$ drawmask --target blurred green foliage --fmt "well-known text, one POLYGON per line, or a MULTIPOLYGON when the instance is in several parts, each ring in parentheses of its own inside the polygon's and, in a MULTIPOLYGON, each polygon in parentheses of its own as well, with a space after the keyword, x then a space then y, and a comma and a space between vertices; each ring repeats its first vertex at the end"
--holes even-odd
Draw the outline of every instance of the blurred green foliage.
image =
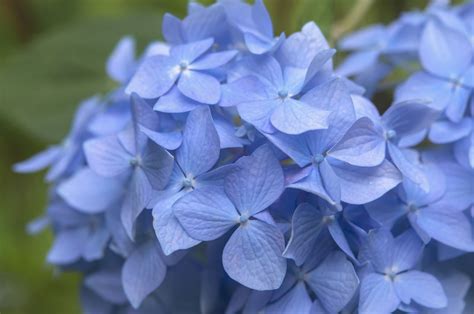
MULTIPOLYGON (((55 314, 80 312, 77 287, 79 279, 76 274, 58 274, 43 262, 52 239, 50 232, 31 238, 24 232, 27 222, 42 213, 46 202, 47 188, 42 179, 42 175, 21 176, 11 173, 11 165, 42 149, 45 145, 59 141, 66 132, 75 107, 80 100, 112 88, 113 84, 105 75, 104 65, 107 57, 120 37, 124 35, 134 35, 142 48, 147 41, 160 38, 160 20, 163 12, 170 12, 179 16, 185 16, 187 0, 0 0, 0 314, 44 313, 55 314)), ((428 0, 266 0, 275 24, 275 31, 290 33, 296 31, 308 20, 315 20, 332 43, 341 34, 334 30, 345 31, 376 22, 388 23, 405 10, 424 7, 428 0), (364 6, 361 17, 353 17, 357 5, 364 6)), ((213 1, 207 0, 200 3, 209 3, 213 1)))

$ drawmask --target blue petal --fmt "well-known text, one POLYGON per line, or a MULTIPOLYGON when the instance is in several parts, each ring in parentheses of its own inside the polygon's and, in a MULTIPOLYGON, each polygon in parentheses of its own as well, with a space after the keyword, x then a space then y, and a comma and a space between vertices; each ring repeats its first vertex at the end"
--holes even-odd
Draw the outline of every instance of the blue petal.
POLYGON ((133 158, 123 147, 116 136, 109 136, 101 138, 89 140, 84 143, 84 151, 89 167, 99 175, 107 177, 113 177, 124 173, 131 168, 130 160, 133 158))
POLYGON ((69 205, 85 213, 92 214, 102 212, 106 210, 123 195, 123 181, 115 178, 108 178, 99 176, 88 168, 83 168, 75 173, 74 175, 59 185, 57 192, 69 205))
POLYGON ((395 238, 392 248, 389 248, 392 259, 391 266, 394 271, 398 272, 402 272, 413 268, 420 258, 422 254, 424 247, 424 243, 416 233, 412 230, 408 230, 403 233, 395 238))
POLYGON ((296 135, 312 130, 328 128, 328 117, 330 113, 329 111, 322 110, 309 104, 299 101, 295 99, 289 98, 276 107, 271 116, 272 125, 283 133, 296 135))
POLYGON ((162 260, 159 253, 159 249, 154 242, 150 241, 135 249, 125 262, 122 269, 122 280, 124 291, 131 304, 134 308, 138 308, 145 298, 151 293, 158 288, 164 279, 166 274, 166 266, 162 260))
POLYGON ((364 28, 355 32, 351 33, 340 40, 339 47, 344 50, 357 50, 366 48, 370 48, 376 46, 383 37, 386 36, 386 29, 383 25, 375 24, 364 28))
POLYGON ((408 159, 405 152, 392 143, 389 142, 387 146, 390 157, 395 166, 399 169, 403 176, 410 180, 419 185, 421 189, 425 192, 429 190, 429 183, 427 177, 419 165, 414 164, 414 162, 408 159))
POLYGON ((320 266, 308 274, 307 282, 316 295, 323 307, 330 313, 336 313, 342 310, 347 305, 354 295, 359 285, 359 280, 353 267, 352 263, 347 260, 343 253, 339 252, 335 252, 327 257, 320 266))
POLYGON ((386 128, 386 130, 391 130, 395 131, 398 138, 406 136, 420 131, 430 126, 439 115, 439 112, 429 107, 427 102, 420 100, 416 100, 414 101, 406 101, 394 104, 386 111, 382 117, 382 121, 386 128))
POLYGON ((472 225, 470 219, 462 212, 454 212, 447 209, 444 204, 438 205, 434 204, 417 212, 416 217, 416 223, 433 238, 449 246, 466 251, 474 251, 474 243, 472 225))
POLYGON ((394 312, 400 303, 399 299, 395 292, 393 284, 390 280, 386 279, 384 275, 373 273, 363 278, 361 282, 359 308, 359 313, 363 314, 384 313, 389 313, 394 312))
POLYGON ((204 107, 193 110, 188 116, 183 134, 183 141, 176 153, 176 159, 178 163, 185 175, 191 175, 195 177, 210 170, 215 164, 219 158, 220 150, 220 144, 218 135, 212 119, 210 111, 208 107, 204 107))
POLYGON ((457 211, 466 209, 474 204, 474 195, 473 191, 474 171, 471 169, 467 169, 453 163, 442 164, 441 168, 446 175, 447 181, 447 188, 444 200, 449 206, 451 210, 455 210, 457 211))
POLYGON ((268 97, 265 91, 265 86, 257 77, 253 75, 249 75, 238 79, 228 83, 221 86, 222 94, 221 100, 218 106, 225 107, 234 106, 243 103, 255 102, 258 100, 264 100, 268 97))
POLYGON ((398 170, 389 162, 385 160, 381 165, 374 167, 355 167, 348 164, 330 162, 334 171, 339 178, 341 186, 341 200, 351 204, 365 204, 378 198, 399 184, 402 178, 398 170))
POLYGON ((390 227, 400 218, 406 214, 406 204, 402 203, 400 199, 395 191, 389 192, 380 198, 377 199, 372 202, 365 204, 365 207, 371 217, 375 220, 382 225, 390 227))
POLYGON ((443 308, 447 306, 447 298, 439 281, 432 275, 414 270, 397 275, 394 281, 394 286, 397 294, 402 301, 408 304, 412 300, 421 305, 431 308, 443 308))
POLYGON ((162 26, 162 30, 163 36, 166 41, 167 42, 171 44, 179 44, 183 42, 183 38, 181 25, 181 21, 176 17, 171 14, 167 13, 163 16, 162 26))
POLYGON ((246 121, 254 126, 258 129, 268 133, 274 133, 274 127, 270 123, 270 119, 272 114, 276 108, 280 105, 280 101, 271 99, 269 100, 259 100, 251 102, 245 102, 238 105, 238 111, 241 117, 246 121))
POLYGON ((155 143, 169 150, 175 150, 181 145, 182 141, 182 136, 181 132, 177 131, 167 132, 159 132, 153 131, 144 127, 140 127, 140 131, 147 135, 148 138, 155 143))
POLYGON ((330 196, 331 200, 329 203, 334 204, 340 203, 341 199, 341 187, 340 182, 338 177, 335 173, 328 161, 325 159, 319 166, 319 170, 324 188, 328 195, 330 196))
POLYGON ((225 270, 230 277, 243 285, 255 290, 273 290, 279 288, 282 283, 286 273, 287 264, 285 258, 282 257, 282 252, 284 248, 284 240, 283 236, 277 227, 268 224, 257 220, 249 220, 234 232, 224 248, 223 255, 223 265, 225 270))
POLYGON ((213 69, 225 65, 237 55, 238 51, 234 50, 227 51, 219 52, 207 54, 204 56, 198 59, 193 63, 189 67, 189 69, 194 70, 204 70, 213 69))
POLYGON ((312 163, 312 153, 308 144, 308 137, 312 135, 308 134, 305 134, 297 136, 293 135, 289 135, 281 133, 269 134, 264 134, 270 141, 270 142, 276 146, 282 151, 286 154, 301 167, 307 166, 307 165, 312 163))
POLYGON ((281 298, 274 303, 271 304, 265 308, 265 313, 277 314, 286 313, 309 313, 312 303, 305 286, 304 282, 299 282, 289 291, 281 298))
POLYGON ((363 117, 356 121, 336 145, 329 150, 328 155, 339 160, 346 162, 354 166, 371 167, 380 165, 385 158, 385 141, 382 135, 376 129, 373 122, 368 117, 363 117))
POLYGON ((343 76, 349 76, 353 75, 360 74, 369 69, 376 64, 378 58, 380 54, 380 52, 376 50, 367 50, 363 51, 355 52, 349 55, 336 70, 337 74, 343 76))
POLYGON ((332 223, 328 224, 328 230, 330 233, 333 239, 342 251, 353 260, 356 260, 348 241, 339 221, 335 220, 332 223))
POLYGON ((359 119, 363 117, 367 117, 378 127, 381 121, 381 118, 377 108, 370 100, 362 96, 353 94, 351 97, 356 115, 356 118, 359 119))
POLYGON ((229 230, 233 226, 239 222, 239 215, 229 199, 222 193, 220 193, 213 188, 202 188, 188 194, 179 200, 173 207, 173 211, 181 224, 190 236, 197 240, 206 241, 217 239, 229 230))
POLYGON ((83 255, 84 260, 89 261, 93 261, 98 260, 103 258, 111 236, 109 231, 103 226, 98 228, 100 229, 92 231, 86 244, 84 248, 83 255))
POLYGON ((141 156, 141 162, 140 166, 143 171, 148 179, 152 187, 156 190, 160 190, 164 188, 167 184, 170 178, 173 168, 174 164, 174 160, 172 155, 167 151, 153 142, 149 141, 141 156))
POLYGON ((466 108, 468 104, 469 98, 472 92, 472 89, 468 89, 463 87, 456 87, 451 90, 451 97, 450 101, 446 110, 446 116, 451 120, 455 122, 459 122, 463 118, 466 108))
POLYGON ((52 264, 59 265, 64 265, 72 263, 78 261, 81 257, 87 240, 89 236, 89 232, 88 228, 81 227, 77 228, 74 228, 62 230, 55 235, 55 239, 53 244, 47 255, 47 261, 52 264))
POLYGON ((321 231, 323 227, 322 220, 323 217, 320 211, 308 203, 301 203, 296 209, 293 214, 291 225, 292 225, 291 231, 291 235, 286 248, 283 254, 286 258, 290 258, 294 260, 297 265, 302 265, 312 251, 315 244, 318 239, 318 235, 321 231))
POLYGON ((137 167, 133 172, 131 179, 121 211, 121 220, 126 232, 132 240, 134 237, 134 233, 135 221, 148 204, 152 196, 152 188, 148 179, 144 171, 137 167))
POLYGON ((419 51, 421 62, 424 68, 434 74, 446 78, 454 78, 459 76, 467 67, 471 62, 473 54, 471 45, 468 39, 463 34, 452 29, 434 20, 427 23, 422 34, 420 42, 420 51, 419 51))
POLYGON ((240 167, 239 171, 230 174, 226 177, 225 184, 225 190, 227 194, 241 214, 253 215, 264 210, 279 198, 284 189, 284 178, 282 169, 278 160, 274 155, 269 145, 264 145, 255 150, 251 156, 246 156, 239 159, 235 164, 240 167))
POLYGON ((255 28, 265 36, 272 38, 273 36, 273 28, 271 19, 270 15, 265 6, 262 0, 256 0, 252 7, 251 12, 252 18, 255 24, 255 28))
POLYGON ((136 64, 135 57, 135 42, 133 38, 128 36, 121 39, 115 48, 111 55, 107 61, 106 67, 108 75, 113 79, 123 84, 127 82, 133 73, 135 69, 136 64))
POLYGON ((198 102, 206 104, 215 104, 219 101, 221 92, 220 89, 220 85, 219 81, 212 76, 201 72, 189 70, 184 72, 183 73, 178 82, 178 89, 186 96, 198 102))
POLYGON ((380 273, 384 273, 388 269, 390 269, 392 262, 391 250, 394 245, 394 239, 392 235, 389 230, 383 229, 376 229, 369 231, 368 236, 365 242, 360 249, 359 255, 359 259, 361 263, 370 263, 376 271, 380 273))
POLYGON ((187 192, 182 192, 177 194, 164 203, 163 202, 153 208, 153 226, 157 237, 165 255, 170 255, 176 251, 190 248, 200 243, 200 241, 194 239, 189 236, 174 214, 173 208, 173 204, 187 192))
POLYGON ((335 204, 334 200, 328 194, 324 186, 319 169, 312 166, 307 167, 300 172, 305 176, 299 180, 292 182, 286 187, 290 188, 299 189, 316 195, 322 198, 331 204, 335 204))
POLYGON ((314 57, 309 65, 305 78, 305 83, 309 82, 326 64, 330 63, 332 56, 336 53, 336 49, 326 49, 317 53, 314 57))
POLYGON ((173 87, 168 93, 159 98, 155 105, 153 109, 157 111, 169 113, 180 113, 192 111, 194 109, 203 105, 198 102, 193 100, 194 99, 189 98, 184 95, 179 91, 178 87, 173 87))
POLYGON ((13 168, 15 172, 22 173, 36 172, 49 166, 55 162, 61 155, 62 149, 57 146, 53 146, 41 152, 25 161, 15 164, 13 168))
POLYGON ((157 98, 169 91, 176 81, 180 72, 176 69, 177 65, 175 60, 169 57, 163 56, 153 56, 146 59, 140 66, 128 85, 125 90, 127 94, 136 93, 142 98, 151 99, 157 98))
POLYGON ((170 53, 173 59, 177 60, 178 65, 180 61, 185 61, 189 64, 192 64, 196 59, 202 55, 211 48, 214 42, 212 38, 202 40, 193 42, 192 43, 184 44, 172 47, 170 53))
POLYGON ((466 136, 473 131, 474 125, 473 127, 472 120, 468 117, 464 117, 460 122, 456 123, 452 122, 448 120, 443 120, 434 122, 431 127, 429 133, 429 140, 436 144, 441 144, 450 143, 458 140, 466 136))

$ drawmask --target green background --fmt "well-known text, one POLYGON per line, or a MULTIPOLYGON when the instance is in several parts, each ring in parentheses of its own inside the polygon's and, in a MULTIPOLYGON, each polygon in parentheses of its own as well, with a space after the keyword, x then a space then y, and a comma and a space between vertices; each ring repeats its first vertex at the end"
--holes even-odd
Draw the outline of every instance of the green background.
MULTIPOLYGON (((24 176, 11 173, 11 164, 26 158, 50 144, 58 142, 66 132, 75 107, 80 100, 111 89, 115 85, 106 77, 104 68, 105 60, 117 41, 124 35, 134 35, 142 48, 147 41, 160 38, 161 15, 165 12, 170 12, 181 17, 185 15, 187 1, 183 0, 0 0, 0 314, 12 313, 59 314, 80 312, 77 287, 79 275, 62 273, 45 263, 45 257, 52 238, 50 231, 31 238, 25 233, 25 225, 43 212, 46 200, 47 188, 40 174, 24 176)), ((276 32, 284 31, 288 34, 297 30, 307 21, 315 20, 332 43, 345 32, 375 22, 389 22, 398 16, 402 11, 413 8, 423 8, 427 0, 266 0, 274 21, 276 32)))

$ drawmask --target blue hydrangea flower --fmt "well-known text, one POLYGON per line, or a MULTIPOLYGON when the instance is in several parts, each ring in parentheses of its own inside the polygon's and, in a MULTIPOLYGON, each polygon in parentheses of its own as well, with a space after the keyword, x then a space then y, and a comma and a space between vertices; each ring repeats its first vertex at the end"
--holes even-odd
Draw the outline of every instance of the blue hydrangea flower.
POLYGON ((224 178, 235 169, 235 165, 227 165, 213 169, 219 159, 220 153, 219 137, 213 123, 209 108, 199 108, 192 111, 188 116, 183 136, 183 144, 177 149, 173 172, 165 190, 156 192, 149 206, 153 208, 154 226, 157 237, 167 255, 177 250, 190 248, 200 242, 188 235, 174 215, 173 204, 189 192, 199 190, 204 188, 218 192, 223 190, 224 178))
POLYGON ((191 237, 201 241, 209 241, 220 237, 235 226, 237 227, 224 248, 222 259, 224 268, 229 276, 240 283, 255 290, 269 290, 278 288, 281 284, 286 272, 286 262, 282 255, 284 244, 283 236, 276 226, 264 220, 259 219, 259 215, 280 196, 284 188, 283 173, 277 160, 268 146, 262 146, 254 152, 251 156, 243 157, 236 163, 241 169, 235 173, 228 175, 225 180, 225 194, 213 189, 201 189, 188 194, 175 204, 174 212, 181 224, 191 237))
MULTIPOLYGON (((219 67, 229 62, 238 53, 235 51, 227 51, 211 53, 207 53, 211 48, 214 42, 213 38, 209 38, 195 42, 171 47, 170 56, 152 56, 144 61, 135 74, 128 85, 126 91, 128 93, 136 93, 143 98, 150 99, 154 99, 164 95, 168 92, 173 94, 167 95, 177 102, 180 97, 184 97, 182 106, 186 105, 186 99, 189 98, 193 101, 206 104, 216 104, 220 98, 220 82, 208 72, 211 70, 219 67), (177 81, 176 89, 171 89, 177 81)), ((160 108, 165 100, 158 102, 156 110, 160 108)), ((187 111, 183 107, 181 110, 187 111)))
POLYGON ((88 130, 89 123, 101 109, 101 103, 99 97, 93 97, 81 103, 81 104, 75 115, 72 127, 68 135, 60 145, 55 145, 23 162, 19 163, 14 166, 15 171, 21 173, 28 173, 38 171, 48 167, 50 168, 46 176, 47 182, 55 181, 73 171, 83 160, 82 143, 93 135, 88 130))
POLYGON ((414 302, 424 307, 437 309, 447 306, 447 298, 439 281, 430 274, 416 270, 414 268, 422 253, 424 246, 420 238, 412 232, 408 231, 395 238, 387 230, 381 229, 369 234, 367 244, 362 250, 360 259, 367 262, 369 270, 361 277, 359 312, 364 313, 386 313, 395 311, 401 303, 408 304, 414 302))
POLYGON ((108 136, 89 140, 84 144, 84 148, 87 161, 91 169, 101 176, 106 177, 122 177, 127 183, 127 187, 126 196, 123 203, 122 214, 122 221, 129 236, 133 239, 133 228, 135 220, 151 199, 153 189, 161 189, 165 187, 171 175, 173 164, 173 156, 169 154, 166 150, 147 139, 137 129, 136 117, 134 123, 134 125, 126 130, 116 135, 108 136))

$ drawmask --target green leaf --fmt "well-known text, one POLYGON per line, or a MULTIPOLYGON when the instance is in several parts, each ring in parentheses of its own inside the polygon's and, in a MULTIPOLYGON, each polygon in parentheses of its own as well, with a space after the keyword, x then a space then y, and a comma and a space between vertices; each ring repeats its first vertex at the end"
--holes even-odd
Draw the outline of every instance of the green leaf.
POLYGON ((0 115, 17 128, 25 131, 38 139, 48 142, 58 142, 66 133, 69 127, 73 113, 77 106, 78 102, 95 94, 105 92, 115 86, 107 77, 105 71, 105 61, 119 39, 125 35, 132 35, 141 43, 146 43, 152 40, 156 40, 160 37, 161 13, 155 13, 142 13, 124 17, 103 17, 89 20, 40 36, 23 51, 5 62, 0 71, 0 115))

